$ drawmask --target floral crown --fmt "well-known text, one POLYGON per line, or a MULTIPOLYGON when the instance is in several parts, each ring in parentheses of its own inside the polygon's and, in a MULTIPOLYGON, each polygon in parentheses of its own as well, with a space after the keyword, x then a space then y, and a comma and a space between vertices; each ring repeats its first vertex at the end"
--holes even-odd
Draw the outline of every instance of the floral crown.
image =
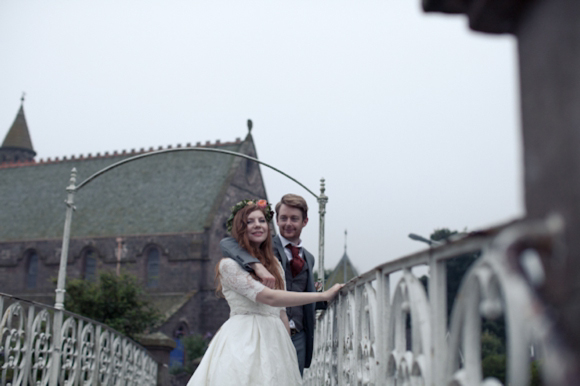
POLYGON ((228 232, 231 232, 233 225, 233 221, 235 216, 238 211, 249 205, 256 205, 264 214, 266 221, 269 222, 273 219, 274 213, 271 208, 271 205, 267 201, 262 199, 258 200, 245 199, 235 204, 231 209, 232 212, 226 222, 228 232))

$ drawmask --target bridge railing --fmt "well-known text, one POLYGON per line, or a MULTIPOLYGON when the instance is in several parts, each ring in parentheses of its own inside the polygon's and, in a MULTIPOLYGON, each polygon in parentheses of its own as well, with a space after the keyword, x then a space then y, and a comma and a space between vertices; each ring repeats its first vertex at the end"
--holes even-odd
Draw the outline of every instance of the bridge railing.
POLYGON ((0 376, 0 385, 32 385, 36 386, 55 385, 71 386, 82 385, 139 385, 152 386, 157 384, 157 373, 158 365, 143 347, 116 331, 102 324, 75 314, 41 304, 20 299, 0 293, 0 376))
POLYGON ((313 362, 304 374, 305 385, 482 385, 501 385, 497 379, 483 379, 481 351, 482 319, 504 318, 506 331, 506 385, 527 385, 530 381, 531 352, 539 359, 544 384, 563 384, 568 370, 573 366, 562 347, 558 346, 553 326, 534 288, 542 286, 544 275, 542 258, 557 259, 562 252, 559 248, 563 223, 558 217, 543 221, 521 221, 485 231, 470 234, 458 240, 383 264, 350 281, 335 300, 318 318, 315 334, 313 362), (451 324, 447 319, 446 261, 476 251, 480 256, 465 274, 451 312, 451 324), (428 291, 412 271, 428 272, 428 291))

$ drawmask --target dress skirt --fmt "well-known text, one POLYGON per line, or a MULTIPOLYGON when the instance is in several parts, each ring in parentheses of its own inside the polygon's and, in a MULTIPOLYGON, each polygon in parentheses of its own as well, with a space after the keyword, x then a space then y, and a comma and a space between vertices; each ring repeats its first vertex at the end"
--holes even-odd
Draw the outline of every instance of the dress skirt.
POLYGON ((255 314, 232 315, 229 320, 224 323, 212 340, 199 366, 186 386, 297 386, 303 383, 299 372, 295 348, 282 321, 278 316, 255 314))

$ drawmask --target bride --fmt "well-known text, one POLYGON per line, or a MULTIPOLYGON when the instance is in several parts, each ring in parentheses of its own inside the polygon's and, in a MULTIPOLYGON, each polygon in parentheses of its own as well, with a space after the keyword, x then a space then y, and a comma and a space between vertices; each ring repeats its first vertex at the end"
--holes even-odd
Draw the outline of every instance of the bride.
POLYGON ((238 263, 227 257, 220 261, 217 268, 218 290, 222 292, 230 308, 230 316, 213 338, 199 366, 186 386, 272 386, 294 386, 302 384, 295 349, 290 338, 288 320, 285 307, 296 306, 333 299, 342 287, 339 283, 323 293, 309 292, 287 292, 284 280, 284 270, 273 254, 269 223, 273 215, 266 200, 246 201, 236 205, 228 222, 233 236, 241 246, 259 260, 262 264, 276 279, 275 289, 271 289, 263 285, 256 277, 242 269, 238 263))

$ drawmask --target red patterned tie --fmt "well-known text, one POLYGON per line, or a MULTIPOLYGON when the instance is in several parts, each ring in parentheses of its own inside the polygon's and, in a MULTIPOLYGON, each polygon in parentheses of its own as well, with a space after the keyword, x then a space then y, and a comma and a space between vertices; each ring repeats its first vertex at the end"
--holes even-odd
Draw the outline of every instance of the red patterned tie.
POLYGON ((292 254, 292 259, 290 263, 291 267, 292 275, 294 277, 300 273, 304 265, 304 261, 300 255, 300 248, 292 245, 293 244, 289 244, 285 247, 290 249, 292 254))

